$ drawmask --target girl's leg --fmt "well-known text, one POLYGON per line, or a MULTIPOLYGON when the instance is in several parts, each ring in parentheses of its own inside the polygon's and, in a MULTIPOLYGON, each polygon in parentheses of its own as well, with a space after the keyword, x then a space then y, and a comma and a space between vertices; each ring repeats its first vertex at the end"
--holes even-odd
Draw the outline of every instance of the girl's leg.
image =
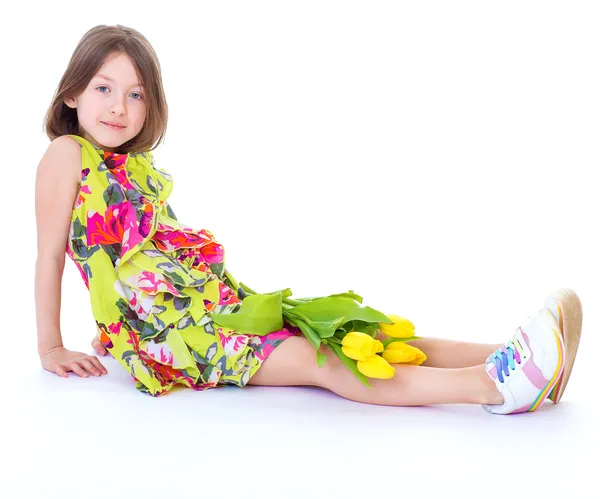
MULTIPOLYGON (((493 352, 502 346, 502 344, 488 344, 467 342, 435 338, 424 338, 419 340, 412 340, 405 342, 408 344, 418 348, 426 354, 427 360, 421 365, 426 367, 447 368, 462 368, 484 364, 488 356, 493 352)), ((389 338, 378 331, 376 338, 382 341, 389 338)))
POLYGON ((321 351, 328 357, 324 366, 319 368, 316 363, 316 354, 314 349, 304 337, 291 337, 275 348, 249 381, 249 385, 276 386, 315 386, 327 389, 345 398, 359 402, 380 405, 408 406, 451 403, 501 404, 504 399, 487 373, 483 364, 461 369, 441 369, 429 367, 404 365, 392 365, 396 370, 394 377, 386 380, 369 379, 370 389, 361 383, 347 368, 329 347, 323 346, 321 351))

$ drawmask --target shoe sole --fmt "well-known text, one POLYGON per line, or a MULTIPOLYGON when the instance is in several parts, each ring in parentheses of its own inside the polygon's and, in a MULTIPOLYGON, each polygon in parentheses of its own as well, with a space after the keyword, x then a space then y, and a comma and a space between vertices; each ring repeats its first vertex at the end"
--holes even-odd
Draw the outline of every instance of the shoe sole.
POLYGON ((581 302, 577 294, 572 289, 562 289, 553 293, 550 298, 556 302, 558 306, 560 331, 563 337, 563 341, 565 346, 565 367, 555 386, 548 397, 555 404, 560 401, 567 385, 571 374, 579 344, 582 326, 582 309, 581 302))
MULTIPOLYGON (((556 386, 564 371, 566 359, 566 350, 563 339, 562 334, 552 327, 552 329, 559 353, 557 367, 551 378, 544 389, 540 391, 539 395, 533 403, 527 410, 527 412, 533 412, 537 410, 549 396, 549 395, 556 386)), ((548 309, 542 311, 542 313, 547 313, 548 318, 552 318, 552 322, 555 323, 552 314, 548 309)))

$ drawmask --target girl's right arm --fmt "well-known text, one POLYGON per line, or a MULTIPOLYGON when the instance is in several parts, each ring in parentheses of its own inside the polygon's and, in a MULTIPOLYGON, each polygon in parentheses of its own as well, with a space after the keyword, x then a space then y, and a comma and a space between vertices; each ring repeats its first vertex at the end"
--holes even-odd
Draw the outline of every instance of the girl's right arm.
POLYGON ((82 376, 87 377, 85 369, 96 375, 94 366, 104 372, 103 366, 96 357, 66 350, 63 345, 60 326, 61 284, 66 256, 66 247, 72 212, 79 189, 81 178, 81 147, 75 140, 67 136, 61 136, 52 141, 40 162, 36 173, 35 204, 37 231, 37 254, 35 276, 35 290, 36 318, 38 337, 38 350, 43 367, 65 377, 67 371, 73 371, 82 376))

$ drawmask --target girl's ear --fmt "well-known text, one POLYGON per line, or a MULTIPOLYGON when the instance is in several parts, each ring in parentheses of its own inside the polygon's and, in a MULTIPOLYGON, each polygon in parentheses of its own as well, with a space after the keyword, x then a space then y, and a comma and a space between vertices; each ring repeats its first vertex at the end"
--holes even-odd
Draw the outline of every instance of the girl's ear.
POLYGON ((75 108, 77 107, 76 100, 73 98, 67 98, 69 99, 65 99, 64 102, 67 106, 71 108, 75 108))

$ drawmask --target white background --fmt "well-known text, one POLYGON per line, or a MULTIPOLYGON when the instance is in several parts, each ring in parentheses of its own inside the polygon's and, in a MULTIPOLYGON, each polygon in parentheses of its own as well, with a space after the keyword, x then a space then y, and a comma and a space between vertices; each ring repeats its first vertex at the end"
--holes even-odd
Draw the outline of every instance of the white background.
MULTIPOLYGON (((597 487, 590 489, 599 440, 598 425, 599 227, 600 11, 596 2, 461 2, 305 1, 236 2, 53 2, 4 10, 0 35, 4 226, 1 249, 3 266, 2 399, 0 490, 2 497, 118 498, 241 497, 497 497, 570 492, 579 497, 596 497, 597 487), (412 319, 419 335, 497 343, 507 341, 521 321, 541 308, 548 292, 561 287, 575 288, 584 306, 584 325, 577 363, 561 405, 546 403, 538 413, 510 417, 492 416, 477 406, 387 407, 358 404, 314 388, 230 388, 199 393, 188 389, 156 399, 136 392, 127 373, 115 360, 102 358, 108 377, 64 380, 42 369, 37 354, 34 294, 36 247, 34 188, 36 168, 49 143, 42 129, 44 115, 77 42, 96 24, 120 24, 138 29, 152 43, 160 60, 169 109, 169 124, 165 142, 154 152, 157 164, 173 175, 174 187, 170 202, 179 220, 193 227, 208 228, 225 247, 227 267, 237 279, 261 293, 290 287, 296 297, 325 295, 353 289, 373 308, 412 319)), ((73 263, 67 258, 63 282, 62 331, 66 348, 90 353, 95 327, 86 289, 73 263)))

